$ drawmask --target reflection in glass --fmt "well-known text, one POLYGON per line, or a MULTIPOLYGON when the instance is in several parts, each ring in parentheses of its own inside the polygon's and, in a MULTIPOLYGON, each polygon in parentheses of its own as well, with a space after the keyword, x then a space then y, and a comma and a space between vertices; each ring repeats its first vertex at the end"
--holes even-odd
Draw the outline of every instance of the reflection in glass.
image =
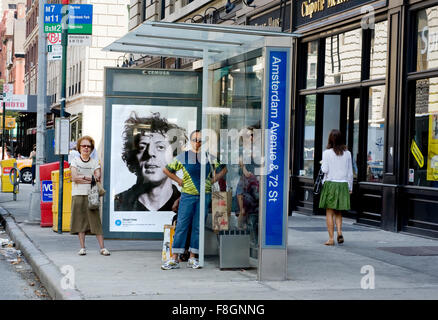
POLYGON ((385 86, 377 86, 369 89, 368 123, 367 146, 367 181, 374 182, 382 182, 383 178, 384 151, 385 139, 384 135, 385 117, 385 111, 384 107, 385 103, 385 86))
POLYGON ((386 77, 387 53, 388 42, 387 21, 383 21, 375 24, 375 28, 370 31, 372 32, 371 39, 370 66, 370 79, 382 78, 386 77))
POLYGON ((328 143, 328 138, 331 130, 335 129, 340 130, 339 124, 340 120, 340 111, 341 95, 324 95, 324 107, 323 128, 323 132, 322 149, 320 150, 325 150, 328 143))
POLYGON ((352 150, 353 164, 353 174, 354 178, 357 178, 358 171, 357 162, 358 153, 359 133, 360 98, 354 97, 348 97, 347 102, 347 121, 346 140, 347 144, 349 140, 350 125, 350 121, 351 117, 350 112, 350 107, 353 103, 353 133, 352 146, 348 145, 349 149, 352 150))
POLYGON ((409 156, 409 168, 414 170, 414 176, 409 182, 414 185, 438 188, 438 108, 437 104, 438 100, 438 78, 431 78, 416 81, 415 121, 414 124, 413 136, 409 144, 410 151, 409 156))
POLYGON ((360 106, 360 99, 358 98, 354 98, 354 109, 353 130, 353 144, 352 148, 353 166, 353 174, 354 178, 357 178, 358 171, 357 162, 358 164, 359 143, 359 128, 360 106))
POLYGON ((422 71, 435 68, 438 68, 438 7, 433 7, 431 8, 425 9, 418 11, 417 16, 417 71, 422 71))
MULTIPOLYGON (((212 129, 217 135, 219 148, 209 144, 209 150, 213 155, 218 157, 221 162, 227 165, 228 172, 223 181, 219 181, 222 190, 228 189, 232 191, 232 204, 230 222, 230 229, 247 229, 250 233, 250 258, 258 259, 258 251, 259 183, 260 179, 261 131, 262 88, 264 76, 264 58, 256 58, 247 61, 227 66, 214 70, 212 80, 212 103, 207 114, 208 128, 212 129)), ((207 228, 210 220, 207 220, 207 228)))
POLYGON ((303 167, 300 171, 298 175, 308 177, 313 179, 314 165, 314 159, 315 137, 315 122, 316 100, 316 95, 310 95, 306 96, 305 109, 305 115, 304 138, 303 163, 303 167))
POLYGON ((318 41, 312 41, 307 44, 308 48, 307 57, 307 71, 306 84, 306 88, 316 88, 317 69, 318 51, 318 41))
POLYGON ((326 38, 325 59, 325 78, 324 85, 330 85, 339 84, 349 82, 360 81, 361 77, 362 49, 362 32, 360 28, 356 30, 350 31, 345 33, 339 34, 326 38))

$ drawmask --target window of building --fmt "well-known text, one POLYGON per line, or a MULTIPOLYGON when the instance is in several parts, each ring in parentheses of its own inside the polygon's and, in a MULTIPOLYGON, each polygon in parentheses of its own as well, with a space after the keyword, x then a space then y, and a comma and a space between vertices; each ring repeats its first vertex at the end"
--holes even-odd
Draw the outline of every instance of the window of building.
POLYGON ((304 142, 302 154, 303 156, 303 163, 302 167, 299 172, 299 175, 306 177, 313 178, 314 170, 314 163, 315 141, 315 135, 316 95, 310 95, 305 97, 305 109, 304 142))
POLYGON ((384 153, 385 139, 385 95, 386 93, 385 86, 378 86, 369 88, 368 118, 367 147, 367 181, 374 182, 383 182, 384 153))
POLYGON ((371 30, 370 69, 370 79, 386 78, 386 72, 388 45, 388 32, 387 28, 388 22, 386 21, 374 24, 374 29, 371 30))
POLYGON ((411 172, 409 182, 412 185, 438 188, 438 108, 436 104, 438 100, 438 78, 429 78, 415 81, 415 103, 414 114, 411 113, 413 120, 413 124, 412 137, 410 141, 409 168, 411 172))
POLYGON ((312 41, 307 44, 307 71, 306 84, 306 88, 316 88, 317 71, 318 51, 318 41, 312 41))
POLYGON ((342 84, 342 83, 359 81, 361 80, 362 58, 362 29, 357 29, 343 33, 331 36, 326 38, 325 49, 325 74, 324 85, 329 85, 342 84))
POLYGON ((438 68, 438 6, 429 8, 418 11, 417 16, 417 71, 423 71, 438 68))

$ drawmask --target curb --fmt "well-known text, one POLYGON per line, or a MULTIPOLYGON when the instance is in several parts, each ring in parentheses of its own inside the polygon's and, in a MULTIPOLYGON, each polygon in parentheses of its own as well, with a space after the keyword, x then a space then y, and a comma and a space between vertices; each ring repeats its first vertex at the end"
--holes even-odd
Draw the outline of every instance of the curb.
POLYGON ((18 249, 19 248, 35 272, 53 300, 85 300, 77 289, 70 289, 64 290, 61 286, 62 280, 64 276, 56 265, 40 250, 36 247, 32 241, 16 222, 12 215, 8 211, 1 207, 0 208, 0 222, 4 223, 6 231, 18 249))

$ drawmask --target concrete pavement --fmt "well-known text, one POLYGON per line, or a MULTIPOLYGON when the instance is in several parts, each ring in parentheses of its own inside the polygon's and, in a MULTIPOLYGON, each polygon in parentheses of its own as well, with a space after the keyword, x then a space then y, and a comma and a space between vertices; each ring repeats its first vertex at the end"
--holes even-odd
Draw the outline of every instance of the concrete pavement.
POLYGON ((345 245, 329 247, 322 245, 327 239, 324 217, 307 216, 294 213, 289 219, 288 246, 288 281, 256 282, 256 269, 220 271, 218 257, 206 257, 206 266, 200 270, 187 269, 184 262, 178 270, 161 271, 161 241, 106 240, 105 245, 111 252, 111 256, 106 257, 99 255, 95 236, 86 236, 87 256, 78 256, 79 243, 77 237, 68 233, 58 234, 51 229, 25 223, 28 217, 31 189, 31 185, 21 185, 17 201, 13 201, 12 193, 0 193, 0 213, 5 221, 8 232, 54 299, 139 299, 188 300, 283 299, 438 299, 438 241, 404 234, 397 234, 355 224, 353 220, 344 219, 344 229, 345 245))

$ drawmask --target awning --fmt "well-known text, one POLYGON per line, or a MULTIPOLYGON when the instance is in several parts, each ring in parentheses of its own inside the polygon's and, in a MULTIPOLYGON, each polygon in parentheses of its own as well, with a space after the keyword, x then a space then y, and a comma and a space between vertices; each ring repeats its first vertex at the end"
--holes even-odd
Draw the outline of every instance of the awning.
POLYGON ((211 24, 201 24, 158 22, 146 21, 133 30, 103 49, 105 51, 145 54, 155 56, 178 57, 203 58, 204 49, 208 51, 210 62, 215 62, 262 47, 266 37, 295 37, 299 36, 298 34, 275 31, 274 28, 250 26, 227 26, 211 24))

